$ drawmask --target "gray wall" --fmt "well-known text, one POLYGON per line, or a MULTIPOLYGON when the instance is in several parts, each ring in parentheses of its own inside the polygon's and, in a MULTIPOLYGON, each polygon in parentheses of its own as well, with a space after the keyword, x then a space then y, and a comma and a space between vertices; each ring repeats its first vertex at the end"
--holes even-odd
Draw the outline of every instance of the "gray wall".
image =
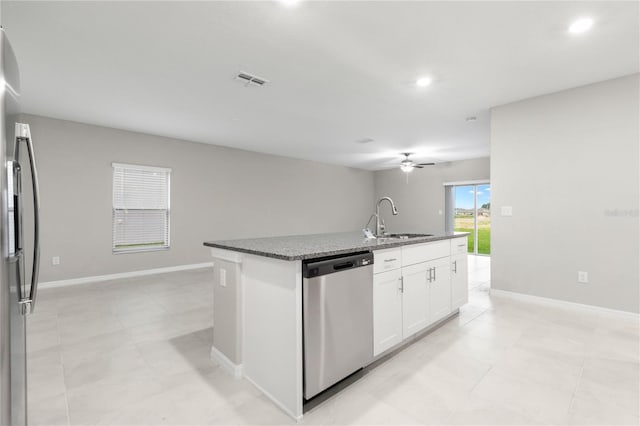
MULTIPOLYGON (((409 180, 407 184, 406 174, 398 169, 375 172, 375 181, 376 199, 387 195, 393 199, 399 212, 398 216, 392 216, 389 206, 385 203, 381 207, 381 213, 386 223, 388 232, 406 232, 441 233, 445 231, 445 199, 444 182, 476 180, 489 180, 490 174, 490 165, 489 158, 480 158, 439 164, 412 171, 409 175, 409 180)), ((372 221, 371 230, 375 226, 372 221)))
POLYGON ((492 226, 492 288, 634 312, 639 312, 639 168, 639 74, 496 107, 492 112, 491 161, 493 221, 492 226), (582 285, 577 282, 578 270, 588 271, 590 283, 582 285), (503 217, 499 215, 501 206, 513 206, 513 217, 503 217))
POLYGON ((22 118, 31 125, 41 182, 42 234, 41 282, 197 263, 211 261, 202 242, 208 240, 360 230, 371 212, 374 198, 374 180, 372 172, 214 146, 29 115, 22 118), (112 162, 120 162, 171 167, 171 249, 167 251, 113 255, 111 251, 112 162), (51 256, 61 256, 60 266, 51 266, 51 256))

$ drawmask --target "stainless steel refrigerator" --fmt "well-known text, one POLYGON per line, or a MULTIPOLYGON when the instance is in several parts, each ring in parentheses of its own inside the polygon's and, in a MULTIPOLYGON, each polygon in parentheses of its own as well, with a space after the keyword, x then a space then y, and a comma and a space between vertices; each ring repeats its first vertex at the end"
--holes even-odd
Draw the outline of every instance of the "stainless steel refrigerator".
POLYGON ((20 89, 18 68, 15 56, 4 31, 0 28, 0 129, 2 134, 0 144, 0 242, 2 258, 0 268, 0 425, 27 425, 26 318, 34 309, 37 287, 39 260, 39 217, 39 199, 38 184, 33 147, 29 126, 18 121, 20 89))

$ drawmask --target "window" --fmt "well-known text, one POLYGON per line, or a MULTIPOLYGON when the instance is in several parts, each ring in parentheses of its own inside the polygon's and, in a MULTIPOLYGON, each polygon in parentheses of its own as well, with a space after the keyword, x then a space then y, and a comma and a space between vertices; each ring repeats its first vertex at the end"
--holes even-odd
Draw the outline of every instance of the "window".
POLYGON ((469 232, 468 253, 475 254, 490 255, 491 226, 490 199, 491 188, 489 183, 472 181, 466 182, 445 183, 445 207, 447 212, 446 221, 446 232, 469 232))
POLYGON ((147 166, 113 163, 113 199, 112 222, 112 249, 114 253, 169 249, 170 181, 171 169, 147 166))

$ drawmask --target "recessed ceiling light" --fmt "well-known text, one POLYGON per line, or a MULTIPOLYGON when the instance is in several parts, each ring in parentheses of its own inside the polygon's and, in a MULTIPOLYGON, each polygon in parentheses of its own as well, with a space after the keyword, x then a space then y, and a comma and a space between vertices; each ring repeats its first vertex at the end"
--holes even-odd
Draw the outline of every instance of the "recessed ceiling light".
POLYGON ((299 0, 278 0, 280 3, 288 7, 291 7, 296 5, 301 1, 299 0))
POLYGON ((421 77, 416 80, 416 85, 419 87, 425 87, 431 84, 432 80, 430 77, 424 76, 425 77, 421 77))
POLYGON ((572 23, 569 28, 569 32, 576 34, 585 32, 591 28, 593 24, 593 20, 589 18, 582 18, 572 23))

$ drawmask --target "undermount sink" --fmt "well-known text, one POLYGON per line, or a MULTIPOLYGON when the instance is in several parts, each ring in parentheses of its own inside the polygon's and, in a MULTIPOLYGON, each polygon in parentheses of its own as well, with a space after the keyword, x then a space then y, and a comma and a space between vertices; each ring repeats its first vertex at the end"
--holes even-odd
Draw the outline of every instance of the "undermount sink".
POLYGON ((414 238, 427 237, 433 236, 433 234, 421 234, 408 233, 404 234, 386 234, 382 236, 378 237, 378 239, 399 239, 401 240, 414 238))

